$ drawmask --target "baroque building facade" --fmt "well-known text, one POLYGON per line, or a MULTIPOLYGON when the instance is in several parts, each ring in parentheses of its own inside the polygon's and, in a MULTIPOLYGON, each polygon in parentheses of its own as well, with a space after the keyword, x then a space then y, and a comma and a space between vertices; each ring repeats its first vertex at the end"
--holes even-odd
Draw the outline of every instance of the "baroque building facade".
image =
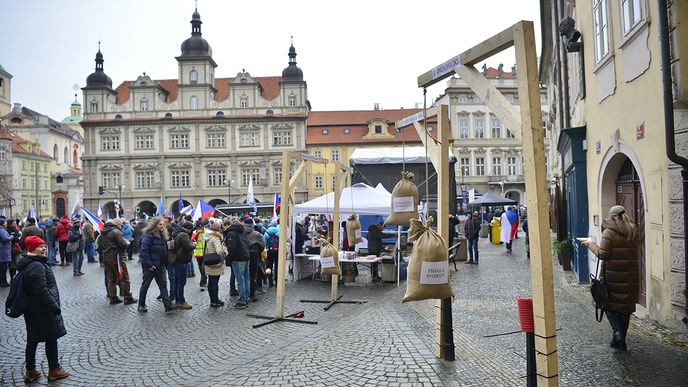
MULTIPOLYGON (((522 206, 526 204, 525 180, 522 144, 478 96, 474 94, 468 85, 458 77, 448 79, 446 91, 435 101, 435 105, 444 104, 449 105, 449 110, 453 143, 452 151, 458 160, 456 168, 457 184, 465 183, 467 190, 473 189, 480 194, 490 190, 512 199, 522 206)), ((514 109, 519 110, 515 68, 510 72, 504 71, 501 64, 497 69, 484 67, 483 74, 513 105, 514 109)), ((546 154, 550 154, 550 135, 549 127, 546 123, 548 112, 547 106, 543 106, 543 134, 545 141, 546 154)), ((545 100, 545 88, 541 92, 541 99, 545 100)), ((548 156, 547 171, 549 176, 549 161, 552 157, 548 156)))
MULTIPOLYGON (((113 90, 111 78, 105 74, 103 53, 97 51, 95 72, 88 76, 86 85, 83 89, 85 150, 83 161, 86 174, 84 204, 89 209, 97 208, 100 202, 104 203, 104 211, 114 216, 115 200, 121 201, 125 217, 153 215, 161 196, 166 210, 177 213, 181 193, 185 205, 203 200, 211 204, 238 203, 245 201, 248 185, 252 180, 256 201, 271 202, 281 183, 281 156, 283 151, 306 151, 306 119, 310 108, 303 73, 296 63, 296 49, 290 46, 288 64, 280 76, 254 77, 243 69, 233 78, 216 78, 211 46, 202 36, 200 15, 196 10, 191 17, 191 36, 181 44, 181 56, 176 57, 179 72, 176 79, 157 80, 144 73, 132 81, 125 81, 113 90), (106 190, 106 196, 99 196, 99 186, 106 190)), ((305 195, 305 188, 297 188, 297 197, 305 195)))

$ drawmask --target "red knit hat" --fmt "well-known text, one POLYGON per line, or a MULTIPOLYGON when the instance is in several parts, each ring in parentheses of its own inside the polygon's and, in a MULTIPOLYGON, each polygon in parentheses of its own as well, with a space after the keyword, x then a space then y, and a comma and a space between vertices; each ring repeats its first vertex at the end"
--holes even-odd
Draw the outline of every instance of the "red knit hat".
POLYGON ((25 239, 24 243, 28 252, 33 252, 35 249, 41 245, 45 245, 45 241, 39 237, 37 236, 29 236, 25 239))

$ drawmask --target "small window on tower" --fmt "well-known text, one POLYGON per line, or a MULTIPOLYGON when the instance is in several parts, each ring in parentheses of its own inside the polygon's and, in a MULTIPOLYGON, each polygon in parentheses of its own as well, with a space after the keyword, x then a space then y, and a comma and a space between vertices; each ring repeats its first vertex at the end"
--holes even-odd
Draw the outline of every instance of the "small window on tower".
POLYGON ((196 70, 192 70, 190 73, 190 82, 194 83, 198 81, 198 74, 196 70))
POLYGON ((198 108, 198 99, 196 96, 192 96, 190 99, 190 109, 193 110, 197 110, 198 108))
POLYGON ((148 101, 144 99, 140 101, 140 111, 144 112, 147 111, 148 111, 148 101))

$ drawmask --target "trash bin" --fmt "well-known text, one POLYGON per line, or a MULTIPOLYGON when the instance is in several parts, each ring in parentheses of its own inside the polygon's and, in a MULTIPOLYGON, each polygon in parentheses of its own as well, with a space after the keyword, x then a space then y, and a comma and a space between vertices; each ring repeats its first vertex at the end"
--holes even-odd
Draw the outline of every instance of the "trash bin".
POLYGON ((486 223, 481 224, 481 225, 479 234, 480 238, 487 238, 489 233, 489 229, 490 225, 487 223, 486 223))
POLYGON ((500 223, 498 222, 493 221, 490 225, 491 229, 491 242, 494 244, 500 244, 500 223))

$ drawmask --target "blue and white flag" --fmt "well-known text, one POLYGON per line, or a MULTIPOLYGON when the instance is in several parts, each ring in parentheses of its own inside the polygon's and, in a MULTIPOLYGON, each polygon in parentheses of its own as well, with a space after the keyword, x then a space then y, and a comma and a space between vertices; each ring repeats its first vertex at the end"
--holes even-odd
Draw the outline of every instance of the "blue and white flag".
POLYGON ((249 182, 247 196, 246 203, 252 207, 255 213, 257 210, 256 201, 254 195, 253 188, 252 175, 249 182))
POLYGON ((24 221, 26 222, 27 220, 31 218, 36 219, 36 215, 35 211, 33 207, 31 207, 29 211, 27 216, 24 221))
POLYGON ((163 201, 163 197, 161 196, 158 203, 156 211, 155 216, 161 216, 163 213, 163 208, 164 204, 163 201))
POLYGON ((184 203, 181 191, 179 195, 178 207, 178 211, 181 215, 183 208, 184 210, 184 203))
POLYGON ((80 206, 78 200, 76 200, 73 207, 71 214, 71 218, 74 219, 76 218, 79 213, 80 206))

